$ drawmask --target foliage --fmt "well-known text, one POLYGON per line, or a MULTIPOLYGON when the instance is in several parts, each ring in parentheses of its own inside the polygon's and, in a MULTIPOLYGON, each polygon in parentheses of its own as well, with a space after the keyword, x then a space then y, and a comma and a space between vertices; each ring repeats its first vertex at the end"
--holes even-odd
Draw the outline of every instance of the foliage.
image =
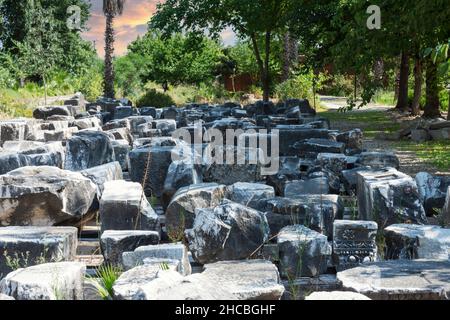
POLYGON ((282 100, 286 100, 292 98, 305 99, 309 99, 311 102, 314 98, 314 94, 313 89, 315 84, 316 88, 316 92, 320 89, 322 85, 326 78, 324 75, 319 75, 317 76, 311 71, 307 73, 301 73, 282 83, 276 86, 275 93, 278 99, 282 100))
POLYGON ((336 96, 340 97, 349 96, 354 92, 354 81, 347 76, 340 74, 336 74, 329 77, 323 84, 322 88, 320 89, 320 93, 324 95, 336 96))
POLYGON ((168 95, 161 92, 159 92, 155 89, 149 89, 146 93, 139 98, 136 102, 137 107, 148 107, 163 108, 172 106, 175 104, 171 97, 168 95))
MULTIPOLYGON (((150 31, 145 36, 134 41, 129 47, 129 54, 125 57, 117 60, 116 64, 124 74, 117 73, 120 78, 117 83, 123 83, 128 80, 131 80, 130 87, 135 87, 139 82, 144 83, 152 81, 162 84, 171 84, 175 85, 182 84, 199 84, 203 82, 210 82, 214 79, 223 54, 219 43, 204 36, 200 37, 193 34, 184 35, 180 33, 172 35, 168 37, 163 37, 160 32, 150 31)), ((125 90, 131 91, 129 87, 125 90)))
POLYGON ((120 276, 122 272, 120 268, 107 264, 103 265, 96 269, 95 275, 96 279, 90 279, 95 286, 97 290, 99 295, 101 296, 103 300, 111 300, 113 296, 114 292, 113 291, 113 287, 115 283, 120 276))

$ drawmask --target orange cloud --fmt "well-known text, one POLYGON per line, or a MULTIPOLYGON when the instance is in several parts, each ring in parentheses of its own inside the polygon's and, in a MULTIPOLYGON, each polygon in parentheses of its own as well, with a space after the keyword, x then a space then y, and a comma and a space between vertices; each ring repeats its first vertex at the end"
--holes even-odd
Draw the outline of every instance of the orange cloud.
MULTIPOLYGON (((156 7, 158 3, 162 3, 166 0, 129 0, 125 2, 124 11, 122 15, 115 18, 114 25, 116 37, 115 38, 115 55, 120 56, 126 54, 128 45, 138 37, 144 35, 147 30, 147 23, 156 11, 156 7)), ((82 37, 88 41, 95 42, 95 46, 99 56, 104 57, 104 34, 106 21, 102 9, 103 0, 90 0, 91 6, 91 16, 87 26, 88 30, 83 33, 82 37)), ((222 34, 222 38, 225 45, 231 45, 236 42, 236 37, 234 33, 231 29, 227 29, 222 34)))
MULTIPOLYGON (((115 55, 120 56, 126 53, 128 44, 135 40, 139 36, 144 34, 147 30, 147 23, 156 10, 156 5, 165 0, 130 0, 125 3, 124 11, 122 15, 115 18, 114 25, 116 35, 115 50, 115 55)), ((83 33, 82 36, 86 40, 94 42, 99 56, 104 57, 104 45, 105 18, 102 11, 102 0, 91 0, 91 16, 87 26, 88 30, 83 33)))

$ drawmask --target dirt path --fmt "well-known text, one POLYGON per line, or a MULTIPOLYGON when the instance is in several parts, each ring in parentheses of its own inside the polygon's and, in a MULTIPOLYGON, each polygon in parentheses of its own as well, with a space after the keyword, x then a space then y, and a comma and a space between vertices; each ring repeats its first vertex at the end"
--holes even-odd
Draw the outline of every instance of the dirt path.
MULTIPOLYGON (((389 151, 393 152, 398 156, 401 166, 399 170, 413 177, 418 173, 424 171, 434 174, 446 175, 450 175, 450 172, 443 172, 429 163, 419 158, 415 152, 402 150, 392 141, 383 140, 376 138, 366 138, 364 140, 364 149, 372 151, 389 151)), ((332 129, 341 130, 349 130, 359 128, 364 131, 369 128, 373 128, 374 124, 375 123, 358 121, 356 116, 351 118, 355 120, 348 121, 336 120, 330 119, 332 129)), ((386 106, 374 104, 370 104, 362 109, 348 112, 351 116, 359 113, 379 111, 382 112, 386 112, 392 117, 392 121, 403 122, 407 123, 412 119, 400 119, 396 118, 388 111, 393 109, 393 106, 386 106)), ((338 112, 339 108, 345 106, 346 102, 345 98, 327 97, 321 97, 321 106, 325 107, 330 112, 338 112)))

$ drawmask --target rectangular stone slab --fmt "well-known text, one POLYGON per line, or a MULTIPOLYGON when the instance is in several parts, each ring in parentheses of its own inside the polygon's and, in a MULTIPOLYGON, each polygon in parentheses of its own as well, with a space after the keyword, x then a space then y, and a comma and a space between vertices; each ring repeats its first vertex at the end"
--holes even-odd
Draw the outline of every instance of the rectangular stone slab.
POLYGON ((19 267, 26 267, 45 262, 70 261, 75 258, 77 246, 77 228, 71 227, 4 227, 0 229, 0 279, 12 271, 11 262, 15 264, 19 267))

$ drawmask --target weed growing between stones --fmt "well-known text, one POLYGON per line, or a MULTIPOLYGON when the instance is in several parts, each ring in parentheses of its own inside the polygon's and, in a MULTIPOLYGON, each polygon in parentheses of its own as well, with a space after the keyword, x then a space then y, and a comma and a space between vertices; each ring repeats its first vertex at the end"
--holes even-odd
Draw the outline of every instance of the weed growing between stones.
POLYGON ((15 252, 14 255, 9 255, 8 251, 6 249, 3 254, 5 258, 6 263, 7 267, 8 267, 14 271, 18 270, 19 269, 27 267, 29 264, 30 252, 28 251, 24 253, 21 253, 15 252))
POLYGON ((104 264, 96 269, 94 278, 87 279, 94 285, 96 289, 98 294, 100 295, 103 300, 113 300, 113 287, 115 283, 118 279, 122 273, 122 269, 118 267, 113 266, 109 264, 104 264))
POLYGON ((184 209, 179 210, 179 220, 180 224, 176 227, 171 227, 167 229, 167 234, 170 241, 175 244, 181 242, 183 242, 185 238, 184 234, 185 228, 185 218, 186 214, 184 209))

